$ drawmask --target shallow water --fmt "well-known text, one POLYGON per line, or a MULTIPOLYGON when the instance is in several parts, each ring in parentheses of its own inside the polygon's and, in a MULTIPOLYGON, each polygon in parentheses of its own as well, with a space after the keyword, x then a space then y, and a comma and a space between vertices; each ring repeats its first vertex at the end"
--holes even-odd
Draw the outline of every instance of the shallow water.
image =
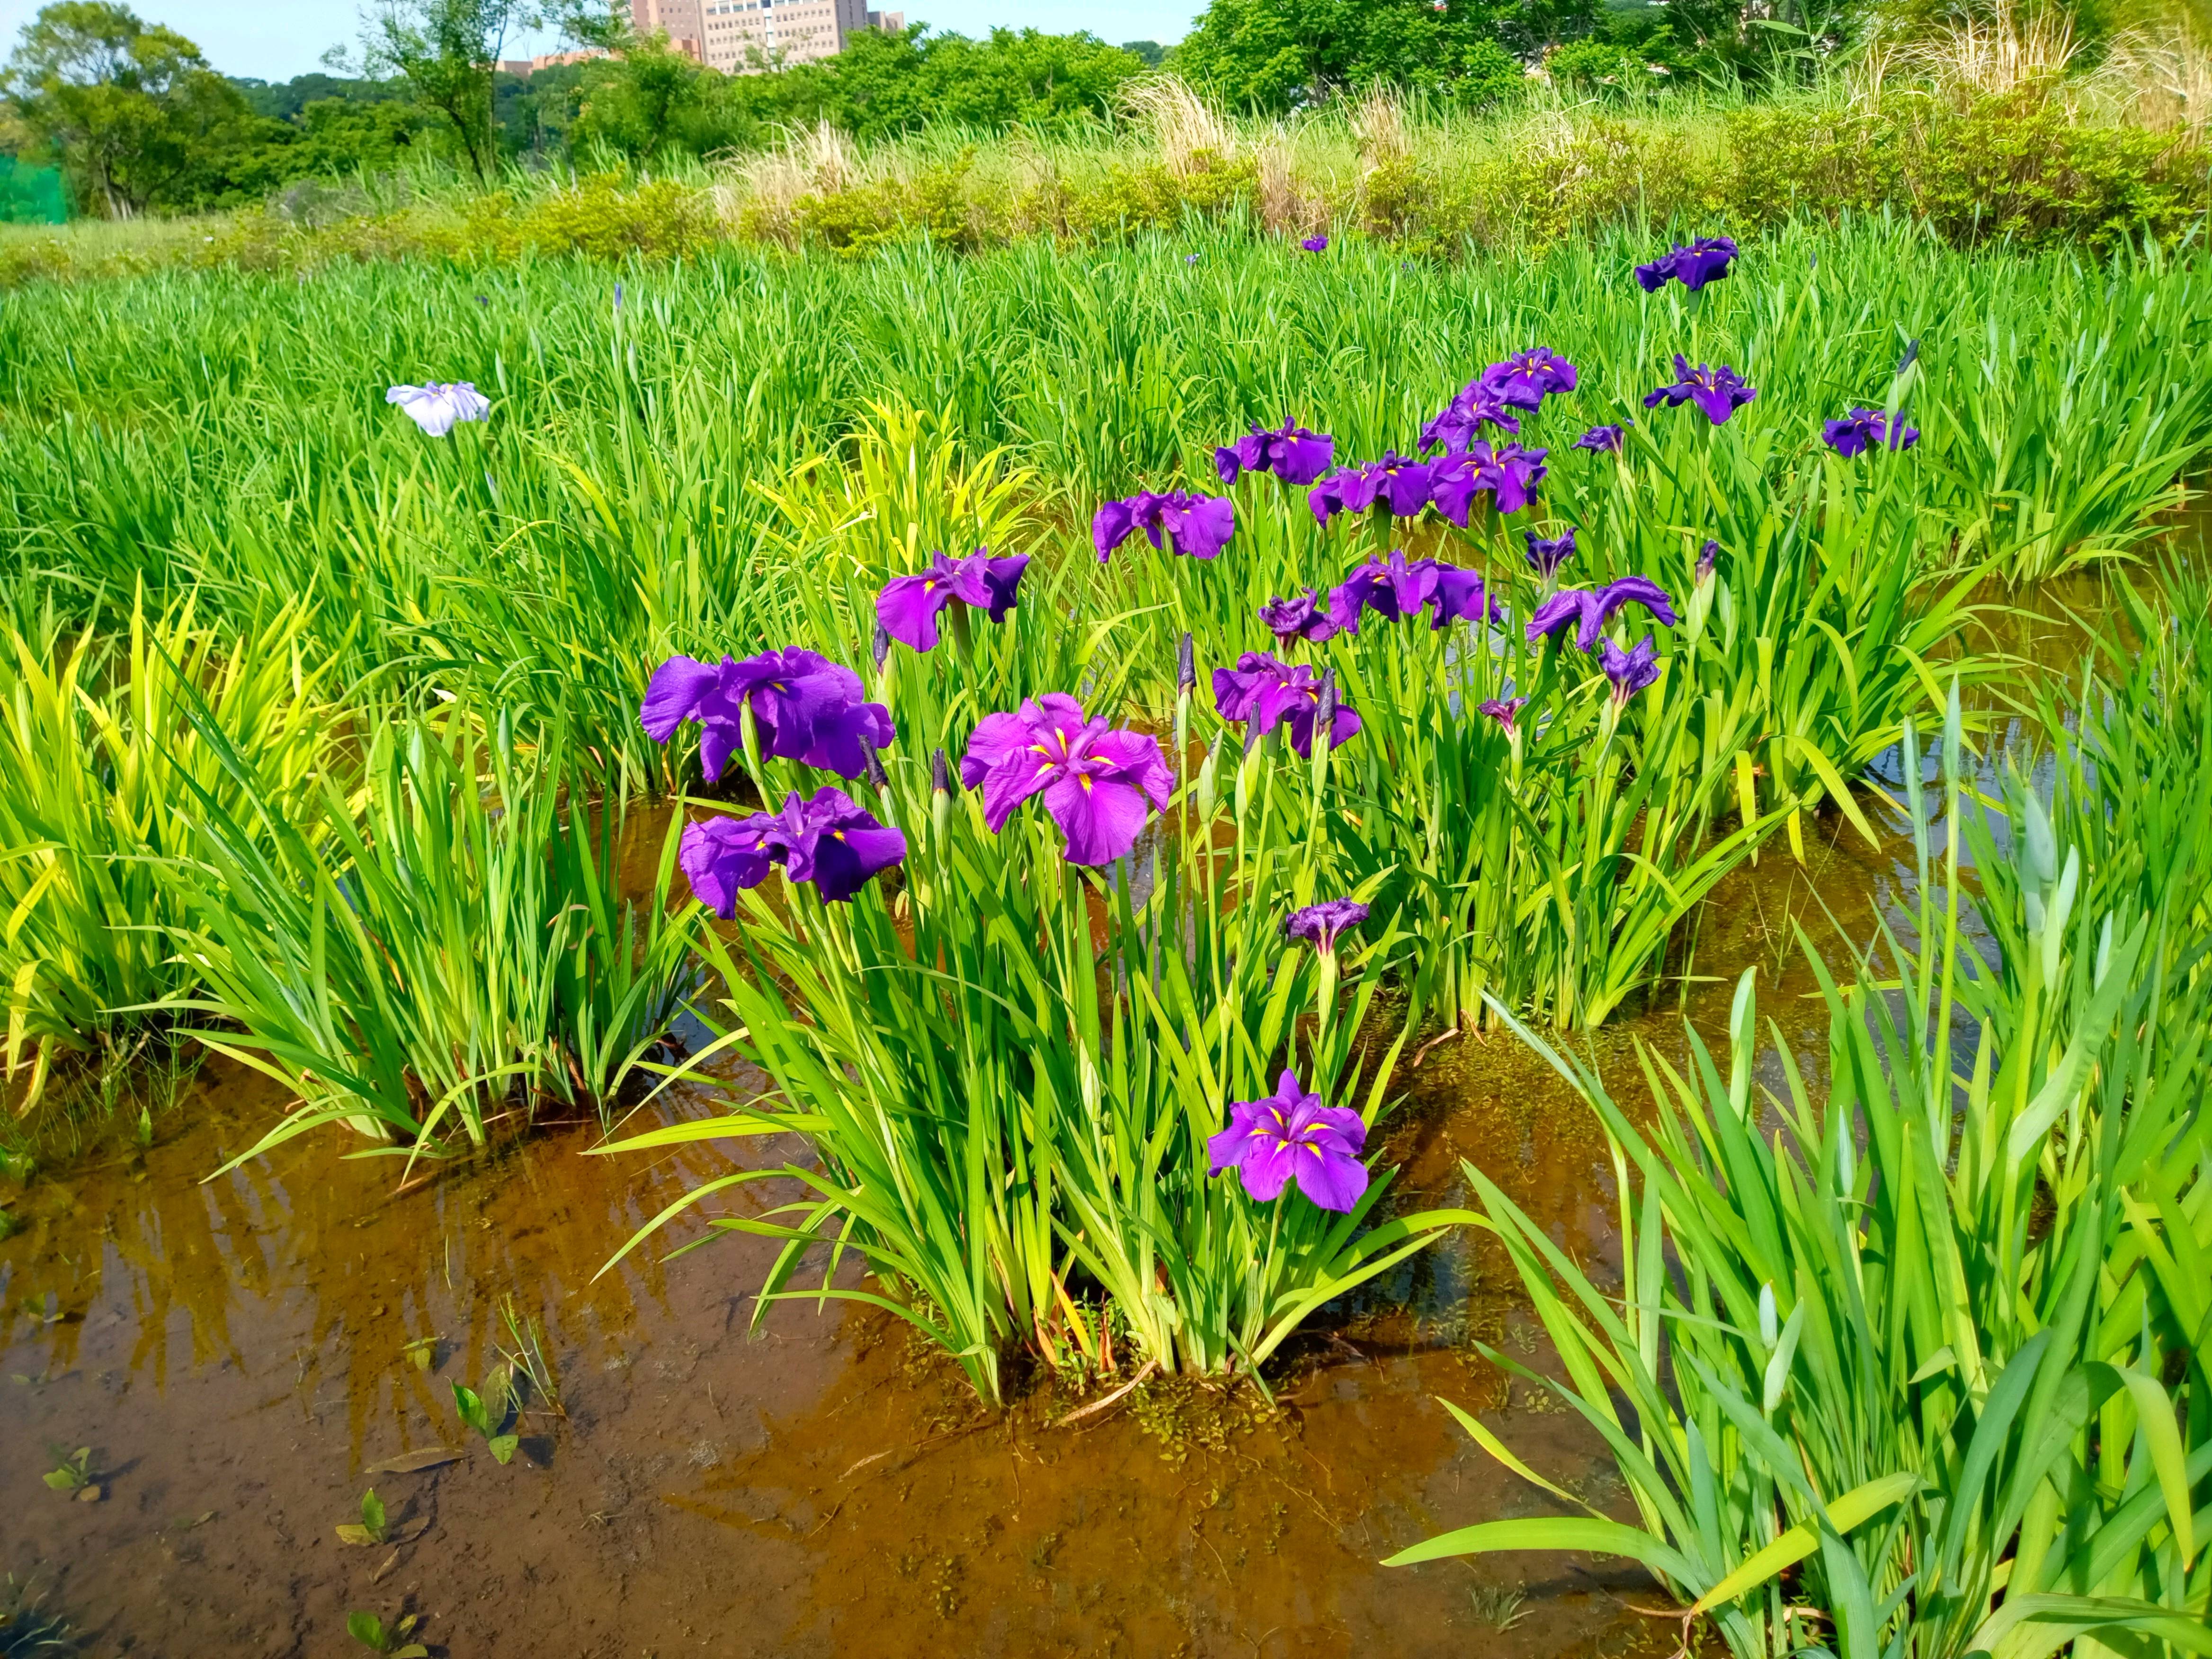
MULTIPOLYGON (((1622 1494, 1574 1420, 1481 1360, 1473 1341, 1538 1353, 1498 1264, 1464 1237, 1418 1261, 1312 1340, 1279 1410, 1176 1384, 1064 1428, 1036 1404, 1001 1419, 978 1411, 953 1373, 872 1310, 785 1304, 750 1339, 750 1303, 773 1245, 732 1236, 665 1267, 642 1254, 593 1279, 638 1224, 726 1163, 712 1146, 632 1161, 583 1158, 596 1129, 552 1128, 490 1160, 395 1189, 398 1166, 325 1136, 205 1182, 283 1103, 258 1084, 211 1067, 147 1150, 112 1153, 34 1182, 15 1206, 23 1228, 0 1252, 0 1562, 37 1580, 100 1652, 342 1651, 348 1610, 427 1613, 426 1636, 453 1653, 1348 1653, 1380 1639, 1401 1654, 1664 1651, 1664 1628, 1627 1610, 1650 1593, 1636 1577, 1582 1559, 1537 1557, 1385 1571, 1379 1558, 1443 1528, 1550 1506, 1501 1474, 1451 1425, 1436 1395, 1480 1410, 1525 1459, 1558 1480, 1611 1500, 1622 1494), (501 1468, 478 1443, 459 1462, 410 1475, 364 1472, 401 1452, 461 1443, 448 1384, 478 1382, 496 1360, 505 1299, 543 1322, 564 1416, 533 1407, 516 1462, 501 1468), (90 1445, 104 1499, 79 1503, 40 1486, 53 1447, 90 1445), (406 1543, 349 1548, 334 1534, 374 1484, 406 1543), (1476 1606, 1475 1589, 1526 1590, 1518 1621, 1503 1636, 1476 1606), (418 1370, 406 1348, 428 1338, 433 1364, 418 1370)), ((1609 1167, 1587 1113, 1510 1036, 1449 1040, 1424 1058, 1393 1136, 1410 1190, 1459 1196, 1458 1159, 1474 1158, 1583 1260, 1603 1261, 1611 1243, 1609 1167)), ((1709 913, 1705 957, 1793 965, 1785 917, 1814 911, 1806 871, 1771 854, 1709 913)), ((1814 855, 1811 882, 1856 919, 1895 856, 1842 842, 1814 855)), ((1680 1023, 1671 1007, 1607 1033, 1596 1050, 1627 1099, 1632 1035, 1679 1050, 1680 1023)), ((1825 1038, 1794 969, 1763 1000, 1817 1062, 1825 1038)), ((1688 1009, 1708 1029, 1726 1016, 1728 982, 1694 987, 1688 1009)))
MULTIPOLYGON (((735 1235, 665 1265, 642 1253, 594 1277, 646 1218, 729 1164, 712 1146, 623 1160, 584 1158, 596 1127, 547 1128, 491 1159, 398 1185, 398 1166, 326 1134, 208 1181, 284 1103, 259 1081, 211 1066, 145 1149, 107 1150, 31 1184, 0 1259, 0 1571, 33 1579, 100 1654, 342 1653, 349 1610, 426 1614, 422 1639, 451 1654, 1334 1654, 1661 1655, 1675 1627, 1633 1611, 1657 1598, 1638 1574, 1584 1557, 1528 1556, 1385 1571, 1380 1558, 1443 1528, 1555 1507, 1497 1468, 1450 1423, 1439 1395, 1477 1411, 1534 1468, 1606 1505, 1625 1498, 1593 1436, 1474 1352, 1481 1341, 1544 1364, 1501 1258, 1464 1232, 1321 1322, 1272 1411, 1254 1395, 1166 1384, 1067 1426, 1042 1395, 1002 1418, 979 1411, 954 1372, 872 1309, 784 1304, 750 1337, 750 1300, 775 1247, 735 1235), (542 1323, 561 1409, 533 1400, 511 1467, 462 1439, 450 1384, 477 1384, 498 1360, 505 1307, 542 1323), (392 1541, 354 1548, 335 1536, 372 1484, 391 1510, 392 1541), (75 1447, 90 1446, 100 1502, 50 1492, 38 1477, 75 1447), (445 1445, 465 1455, 416 1474, 368 1473, 384 1459, 445 1445)), ((1802 923, 1833 962, 1911 886, 1903 842, 1875 848, 1827 819, 1801 866, 1778 845, 1725 884, 1703 915, 1693 981, 1673 1004, 1610 1027, 1589 1049, 1624 1103, 1641 1102, 1635 1042, 1680 1054, 1684 1018, 1718 1042, 1738 972, 1761 969, 1761 1004, 1816 1085, 1826 1068, 1826 1018, 1795 935, 1802 923)), ((1455 1037, 1425 1053, 1389 1136, 1407 1200, 1464 1200, 1461 1159, 1476 1162, 1581 1260, 1609 1272, 1614 1188, 1601 1138, 1575 1097, 1510 1035, 1455 1037)), ((2070 656, 2063 619, 2014 647, 2056 661, 2070 656)), ((769 1164, 799 1154, 788 1144, 748 1151, 769 1164)))

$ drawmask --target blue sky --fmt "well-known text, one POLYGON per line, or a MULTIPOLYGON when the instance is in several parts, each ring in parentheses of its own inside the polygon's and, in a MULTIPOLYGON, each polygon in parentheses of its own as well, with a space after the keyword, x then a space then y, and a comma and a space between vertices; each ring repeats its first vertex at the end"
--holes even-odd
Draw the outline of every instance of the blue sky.
MULTIPOLYGON (((332 45, 354 42, 358 33, 358 6, 349 0, 131 0, 141 16, 173 27, 197 42, 216 69, 231 74, 277 81, 315 70, 320 55, 332 45)), ((994 26, 1032 27, 1056 33, 1085 28, 1112 42, 1149 38, 1170 44, 1181 38, 1202 0, 903 0, 909 22, 926 21, 936 27, 980 35, 994 26)), ((39 0, 0 0, 0 40, 10 50, 19 29, 38 9, 39 0)), ((889 0, 889 9, 899 9, 902 0, 889 0)))

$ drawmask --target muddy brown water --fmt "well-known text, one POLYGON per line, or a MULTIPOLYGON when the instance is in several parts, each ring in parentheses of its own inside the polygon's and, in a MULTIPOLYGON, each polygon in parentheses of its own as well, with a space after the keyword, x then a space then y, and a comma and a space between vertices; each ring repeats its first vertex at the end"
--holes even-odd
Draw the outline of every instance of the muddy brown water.
MULTIPOLYGON (((449 1655, 1664 1655, 1675 1627, 1637 1612, 1662 1600, 1636 1572, 1586 1557, 1528 1555, 1384 1570, 1382 1557, 1448 1528, 1556 1508, 1494 1464, 1450 1422, 1440 1398, 1474 1409, 1533 1468, 1619 1511, 1626 1498, 1592 1435, 1479 1356, 1478 1340, 1543 1364, 1503 1264, 1463 1233, 1319 1322, 1269 1411, 1255 1397, 1164 1384, 1068 1427, 1037 1402, 993 1415, 885 1314, 852 1304, 782 1304, 750 1335, 751 1302, 775 1245, 732 1234, 670 1262, 645 1251, 599 1272, 641 1224, 731 1163, 713 1146, 623 1159, 586 1157, 596 1127, 547 1127, 495 1156, 397 1189, 395 1166, 337 1135, 306 1139, 210 1181, 285 1103, 258 1081, 210 1066, 144 1148, 108 1146, 13 1194, 17 1233, 0 1243, 0 1571, 33 1582, 94 1655, 343 1655, 349 1611, 422 1614, 420 1638, 449 1655), (542 1325, 562 1411, 533 1400, 514 1462, 501 1468, 456 1424, 451 1384, 477 1384, 500 1358, 507 1309, 542 1325), (89 1447, 100 1502, 49 1491, 40 1477, 76 1447, 89 1447), (393 1540, 368 1547, 338 1541, 370 1486, 389 1508, 393 1540), (369 1473, 385 1460, 446 1446, 465 1455, 414 1474, 369 1473)), ((1587 1111, 1510 1036, 1449 1040, 1423 1059, 1388 1138, 1409 1196, 1463 1202, 1460 1160, 1474 1160, 1601 1277, 1613 1249, 1611 1165, 1587 1111)), ((1815 1079, 1826 1060, 1826 1024, 1793 933, 1803 922, 1833 962, 1911 883, 1901 841, 1871 848, 1829 825, 1801 866, 1778 848, 1727 883, 1702 920, 1696 985, 1674 1006, 1620 1023, 1591 1050, 1624 1102, 1639 1098, 1633 1040, 1680 1053, 1684 1018, 1717 1039, 1737 971, 1761 968, 1761 1006, 1815 1079)), ((801 1153, 786 1145, 745 1152, 772 1164, 801 1153)))

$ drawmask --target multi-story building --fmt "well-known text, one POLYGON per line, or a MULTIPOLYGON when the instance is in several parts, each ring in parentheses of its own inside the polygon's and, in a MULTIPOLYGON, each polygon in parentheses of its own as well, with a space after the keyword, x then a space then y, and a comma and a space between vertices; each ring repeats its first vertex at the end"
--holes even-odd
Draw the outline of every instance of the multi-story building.
POLYGON ((738 73, 750 67, 755 54, 769 62, 793 63, 816 60, 838 53, 852 33, 871 27, 895 31, 904 28, 903 13, 867 10, 865 0, 632 0, 633 23, 641 32, 665 32, 677 48, 689 52, 708 67, 738 73))

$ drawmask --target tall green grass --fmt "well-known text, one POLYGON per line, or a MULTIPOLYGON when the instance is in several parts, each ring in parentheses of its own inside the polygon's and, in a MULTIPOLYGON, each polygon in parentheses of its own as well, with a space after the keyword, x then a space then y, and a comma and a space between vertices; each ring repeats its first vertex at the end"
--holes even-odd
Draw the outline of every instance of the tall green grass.
MULTIPOLYGON (((1685 594, 1698 542, 1723 543, 1721 571, 1693 625, 1668 643, 1667 680, 1596 744, 1602 687, 1564 674, 1546 684, 1550 750, 1514 760, 1467 702, 1547 672, 1518 647, 1447 659, 1395 640, 1332 645, 1329 658, 1374 726, 1331 774, 1349 824, 1331 854, 1347 884, 1375 879, 1425 1006, 1455 1020, 1495 989, 1511 1007, 1572 1028, 1680 978, 1684 924, 1705 890, 1778 824, 1801 845, 1810 812, 1852 811, 1851 783, 1928 696, 1988 572, 2021 579, 2137 545, 2209 441, 2202 256, 1962 256, 1906 225, 1861 220, 1778 232, 1702 297, 1644 294, 1626 274, 1650 238, 1611 233, 1511 260, 1442 268, 1356 240, 1308 258, 1218 226, 1137 240, 1078 261, 1042 243, 969 258, 916 247, 850 264, 736 252, 617 275, 571 263, 349 268, 278 280, 217 271, 87 289, 30 288, 0 299, 0 581, 21 613, 102 638, 132 585, 234 631, 289 602, 302 654, 370 716, 445 702, 507 711, 523 750, 563 733, 583 792, 622 804, 690 781, 690 751, 648 744, 635 714, 651 667, 667 655, 809 642, 858 661, 872 586, 939 546, 1033 551, 1053 609, 1114 642, 1117 714, 1166 724, 1177 632, 1197 632, 1209 669, 1264 641, 1249 612, 1263 592, 1338 581, 1364 544, 1312 528, 1297 499, 1245 491, 1239 541, 1203 574, 1127 553, 1099 571, 1079 534, 1097 500, 1136 484, 1207 483, 1213 443, 1290 416, 1334 433, 1347 462, 1412 446, 1422 419, 1486 362, 1540 339, 1583 365, 1583 387, 1529 428, 1553 453, 1534 523, 1581 528, 1583 579, 1636 570, 1685 594), (1692 411, 1641 408, 1676 351, 1739 367, 1761 394, 1717 432, 1692 411), (388 382, 468 375, 495 396, 492 420, 430 441, 381 401, 388 382), (1924 434, 1915 451, 1838 464, 1817 447, 1820 420, 1859 401, 1898 402, 1924 434), (1566 449, 1581 424, 1635 420, 1624 465, 1566 449)), ((1486 564, 1523 612, 1516 526, 1481 525, 1451 556, 1486 564)), ((83 1041, 113 994, 38 1014, 54 1042, 83 1041)), ((425 1121, 386 1067, 382 1120, 406 1140, 425 1121)), ((329 853, 309 832, 285 878, 311 887, 329 853)), ((446 1065, 434 1101, 479 1069, 446 1065)))

